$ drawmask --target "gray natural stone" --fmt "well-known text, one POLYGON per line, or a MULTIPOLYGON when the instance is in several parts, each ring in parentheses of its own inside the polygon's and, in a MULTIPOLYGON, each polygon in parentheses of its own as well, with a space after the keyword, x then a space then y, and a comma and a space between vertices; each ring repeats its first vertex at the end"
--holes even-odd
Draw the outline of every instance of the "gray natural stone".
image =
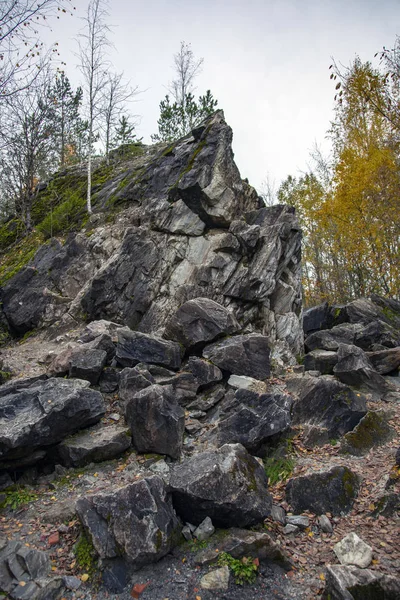
MULTIPOLYGON (((64 438, 80 429, 94 424, 99 421, 105 411, 105 407, 102 395, 98 392, 88 389, 89 382, 80 380, 67 380, 56 378, 45 380, 16 380, 2 386, 0 390, 0 461, 13 461, 17 464, 26 457, 30 459, 36 449, 58 443, 64 438)), ((42 457, 40 451, 37 460, 42 457)))
POLYGON ((195 410, 204 412, 209 410, 219 403, 225 396, 225 389, 222 385, 218 385, 197 396, 197 397, 194 401, 187 405, 187 410, 191 411, 195 410))
POLYGON ((325 515, 320 515, 318 518, 318 523, 320 528, 322 532, 327 533, 333 533, 333 528, 330 519, 325 515))
POLYGON ((312 351, 318 349, 322 349, 328 351, 337 351, 340 344, 353 344, 356 336, 356 332, 363 329, 361 325, 345 323, 341 325, 336 326, 329 330, 324 330, 313 333, 307 336, 304 343, 307 351, 312 351))
POLYGON ((387 415, 382 411, 368 411, 367 413, 353 430, 345 434, 341 442, 341 452, 345 454, 349 454, 357 456, 362 456, 368 453, 372 448, 383 444, 394 437, 396 433, 395 429, 388 424, 387 419, 387 415))
POLYGON ((215 527, 214 527, 210 518, 206 517, 199 525, 192 534, 200 541, 208 540, 207 539, 212 536, 215 531, 215 527))
POLYGON ((366 352, 368 359, 375 371, 382 375, 388 374, 394 371, 399 369, 400 365, 400 347, 372 352, 366 352))
POLYGON ((166 385, 170 387, 176 400, 181 406, 185 406, 196 398, 196 394, 199 386, 197 380, 191 372, 180 372, 172 377, 163 381, 160 385, 166 385))
POLYGON ((86 465, 92 462, 100 462, 112 459, 119 456, 131 446, 131 433, 129 428, 112 425, 91 431, 90 429, 80 432, 71 437, 64 440, 58 445, 57 450, 62 464, 67 467, 78 467, 86 465))
POLYGON ((260 381, 250 377, 235 375, 231 375, 227 383, 232 387, 236 389, 241 389, 248 390, 260 393, 266 392, 267 387, 265 382, 260 381))
POLYGON ((209 362, 203 359, 196 357, 190 357, 188 361, 187 368, 193 375, 197 382, 199 387, 207 386, 220 381, 223 377, 221 370, 216 366, 209 362))
POLYGON ((176 312, 167 323, 165 330, 164 337, 180 343, 187 349, 201 346, 213 341, 219 337, 236 333, 241 329, 232 313, 223 306, 208 298, 196 298, 196 299, 185 302, 176 312))
POLYGON ((208 346, 203 351, 203 356, 218 366, 219 368, 232 374, 249 376, 261 380, 268 378, 270 374, 270 363, 269 359, 270 351, 269 342, 266 336, 258 334, 248 334, 242 335, 234 336, 208 346))
POLYGON ((70 590, 76 590, 80 588, 82 584, 82 582, 78 577, 72 576, 64 576, 63 581, 66 588, 70 590))
POLYGON ((116 489, 112 488, 101 494, 89 495, 78 499, 76 506, 77 512, 99 555, 102 559, 115 559, 120 556, 128 563, 138 566, 156 561, 167 554, 179 540, 181 528, 172 505, 170 496, 162 479, 154 475, 134 482, 116 489))
POLYGON ((352 430, 367 412, 366 399, 363 394, 357 394, 344 384, 328 376, 323 376, 318 378, 310 377, 293 377, 287 380, 287 389, 295 395, 292 414, 294 424, 308 425, 323 428, 327 431, 329 439, 335 439, 352 430))
POLYGON ((304 363, 304 369, 307 371, 317 370, 322 374, 333 374, 333 370, 338 361, 338 357, 336 352, 324 350, 317 349, 310 352, 305 356, 304 363))
POLYGON ((139 452, 153 452, 167 455, 175 459, 179 458, 182 449, 184 429, 184 410, 177 404, 170 386, 152 385, 138 392, 126 402, 125 416, 132 433, 132 443, 139 452))
POLYGON ((333 547, 333 550, 341 564, 348 565, 353 565, 360 568, 367 568, 370 564, 372 560, 372 547, 365 543, 355 532, 351 532, 333 547))
POLYGON ((382 516, 388 518, 394 517, 396 514, 400 514, 400 493, 387 493, 380 497, 375 503, 375 507, 371 514, 375 517, 382 516))
POLYGON ((368 393, 372 393, 379 399, 387 393, 391 391, 391 387, 385 380, 385 379, 374 370, 367 356, 363 350, 353 345, 340 344, 338 351, 338 361, 334 369, 334 373, 337 378, 344 383, 361 389, 368 393))
POLYGON ((156 383, 155 379, 146 368, 142 367, 138 366, 131 368, 126 368, 121 371, 119 378, 119 389, 118 391, 121 408, 125 412, 126 403, 138 392, 156 383))
POLYGON ((280 566, 288 570, 290 563, 280 547, 266 531, 260 532, 241 529, 235 527, 230 529, 228 535, 222 540, 218 540, 218 550, 229 553, 236 559, 249 556, 263 560, 270 560, 280 564, 280 566))
POLYGON ((381 598, 385 600, 397 600, 400 596, 400 582, 397 576, 393 577, 374 570, 362 569, 352 566, 333 565, 327 567, 326 574, 326 584, 323 596, 323 600, 352 600, 356 597, 360 599, 374 598, 381 598))
POLYGON ((306 529, 310 524, 309 518, 307 516, 297 515, 287 515, 286 520, 287 524, 294 525, 300 528, 301 529, 306 529))
POLYGON ((176 466, 172 470, 170 484, 173 496, 174 507, 183 520, 198 524, 208 515, 217 527, 248 526, 261 521, 270 514, 272 503, 268 490, 268 483, 263 467, 239 444, 227 444, 218 449, 202 452, 176 466))
POLYGON ((70 361, 70 365, 69 376, 75 378, 87 380, 93 385, 97 385, 102 371, 107 361, 107 354, 106 350, 94 349, 92 350, 83 350, 78 353, 74 353, 70 361))
POLYGON ((200 588, 208 590, 227 590, 229 586, 230 572, 228 565, 212 571, 211 571, 202 577, 200 581, 200 588))
POLYGON ((282 531, 286 535, 295 534, 299 532, 300 530, 300 528, 298 526, 290 524, 286 524, 282 531))
POLYGON ((359 327, 355 335, 354 344, 366 351, 374 351, 378 345, 380 349, 385 348, 394 348, 400 346, 400 338, 399 327, 394 327, 383 320, 377 319, 364 326, 359 327))
POLYGON ((235 394, 233 401, 228 405, 220 416, 220 421, 218 427, 218 439, 220 443, 239 443, 252 452, 257 452, 268 439, 289 429, 291 422, 290 414, 293 401, 289 395, 281 393, 269 393, 261 394, 243 389, 238 389, 235 394))
POLYGON ((357 496, 360 485, 360 477, 345 466, 337 466, 325 472, 317 472, 291 479, 289 481, 286 486, 286 497, 293 510, 297 512, 301 512, 307 510, 319 515, 329 512, 334 515, 346 514, 350 511, 357 496))
POLYGON ((115 368, 109 367, 105 367, 100 377, 99 384, 100 391, 103 393, 112 393, 118 390, 119 385, 120 373, 115 368))
POLYGON ((193 539, 192 532, 189 526, 187 525, 185 525, 182 529, 182 534, 185 539, 185 540, 190 541, 193 539))
POLYGON ((271 510, 271 519, 284 525, 286 524, 286 513, 284 509, 280 506, 275 504, 273 504, 271 510))
POLYGON ((118 339, 116 356, 118 361, 122 366, 131 367, 141 362, 146 362, 177 370, 181 364, 181 348, 178 343, 135 331, 132 331, 127 328, 118 329, 118 339))
POLYGON ((327 301, 321 304, 310 308, 304 311, 303 318, 303 329, 306 336, 316 331, 324 330, 329 328, 329 307, 327 301))

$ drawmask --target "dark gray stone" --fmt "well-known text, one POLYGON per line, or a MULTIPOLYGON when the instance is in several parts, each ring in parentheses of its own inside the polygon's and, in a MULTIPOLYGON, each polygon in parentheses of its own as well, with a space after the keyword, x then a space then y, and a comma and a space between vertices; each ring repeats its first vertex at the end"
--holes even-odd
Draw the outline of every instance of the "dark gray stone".
POLYGON ((303 326, 304 334, 308 335, 316 331, 324 330, 329 328, 329 307, 327 301, 317 306, 312 307, 304 311, 303 318, 303 326))
POLYGON ((203 356, 215 364, 221 369, 230 373, 238 375, 245 375, 256 379, 263 380, 269 377, 270 373, 270 350, 268 338, 266 336, 257 334, 242 335, 234 336, 208 346, 203 351, 203 356))
POLYGON ((200 541, 206 540, 212 536, 215 531, 215 527, 214 527, 210 518, 206 517, 198 526, 193 533, 194 537, 195 537, 200 541))
POLYGON ((85 347, 90 349, 97 350, 101 350, 105 351, 107 355, 107 359, 106 364, 110 364, 115 356, 116 352, 116 347, 112 340, 112 336, 106 333, 102 333, 94 338, 95 339, 85 345, 85 347))
POLYGON ((369 411, 361 420, 353 430, 345 434, 341 441, 341 452, 345 454, 349 454, 357 456, 362 456, 366 454, 373 448, 385 443, 396 435, 395 429, 388 424, 388 416, 382 411, 369 411))
POLYGON ((124 328, 118 330, 118 340, 116 356, 118 361, 122 366, 131 367, 139 363, 144 362, 151 363, 176 370, 181 366, 181 348, 178 343, 124 328))
POLYGON ((203 359, 196 357, 190 357, 187 365, 187 369, 192 373, 196 380, 200 388, 220 381, 223 377, 221 370, 216 366, 209 362, 203 359))
POLYGON ((110 367, 106 367, 103 371, 100 377, 99 384, 100 391, 103 393, 112 393, 118 390, 119 386, 119 382, 120 374, 115 368, 110 367))
POLYGON ((367 352, 366 354, 368 359, 375 371, 382 375, 388 374, 399 369, 400 365, 400 347, 373 352, 367 352))
POLYGON ((347 514, 352 508, 354 501, 357 496, 360 485, 360 477, 345 466, 337 466, 326 472, 313 473, 296 478, 290 479, 286 486, 286 498, 292 508, 296 512, 301 512, 307 510, 319 515, 329 512, 334 515, 347 514))
POLYGON ((382 320, 378 319, 366 325, 356 332, 354 340, 354 344, 366 351, 376 349, 373 347, 377 345, 388 348, 394 348, 400 346, 400 333, 398 328, 396 328, 382 320))
POLYGON ((151 385, 137 393, 126 402, 126 420, 132 432, 132 443, 139 452, 166 454, 175 459, 179 458, 182 449, 184 430, 184 411, 176 402, 170 386, 151 385))
POLYGON ((179 516, 185 521, 198 524, 208 515, 217 527, 230 527, 235 526, 246 527, 262 521, 270 514, 272 503, 268 490, 268 482, 263 467, 239 444, 226 445, 217 450, 202 452, 174 467, 171 472, 170 487, 172 491, 174 506, 179 516))
POLYGON ((318 519, 318 524, 322 532, 327 533, 333 533, 333 528, 330 519, 325 515, 320 515, 318 519))
POLYGON ((174 397, 180 405, 185 406, 192 401, 196 397, 196 393, 199 387, 197 379, 189 372, 180 372, 172 377, 163 381, 161 385, 167 385, 171 387, 174 397))
POLYGON ((398 578, 375 571, 360 568, 353 566, 333 565, 327 567, 326 574, 326 583, 322 598, 325 600, 396 600, 400 597, 400 582, 398 578))
POLYGON ((121 407, 125 415, 126 403, 140 391, 155 383, 155 378, 151 375, 149 371, 142 366, 140 369, 139 365, 136 367, 123 369, 120 374, 119 381, 119 398, 121 407))
POLYGON ((314 370, 318 371, 322 374, 333 374, 333 370, 338 360, 337 353, 332 351, 318 349, 310 352, 305 356, 304 361, 304 367, 305 371, 310 371, 314 370))
POLYGON ((292 413, 293 423, 320 427, 326 430, 330 439, 335 439, 352 430, 367 412, 366 399, 362 394, 356 394, 347 386, 335 380, 329 376, 317 377, 294 377, 287 380, 287 389, 295 395, 292 413))
POLYGON ((41 447, 56 444, 68 435, 98 422, 106 410, 102 395, 98 392, 88 389, 88 382, 80 380, 67 380, 56 378, 46 380, 21 380, 4 385, 0 390, 0 457, 2 461, 11 460, 19 461, 31 457, 33 452, 41 447))
POLYGON ((257 452, 269 438, 289 429, 291 422, 290 414, 293 401, 290 396, 282 393, 268 394, 259 394, 250 390, 240 389, 235 392, 234 400, 221 415, 218 430, 218 439, 220 444, 229 443, 240 443, 251 452, 257 452))
POLYGON ((356 333, 359 330, 363 327, 353 324, 346 324, 348 323, 336 326, 331 329, 318 331, 307 336, 304 343, 305 347, 308 352, 319 349, 329 351, 337 351, 340 344, 353 344, 355 339, 356 333))
POLYGON ((208 298, 196 298, 196 299, 185 302, 176 312, 167 323, 165 330, 164 337, 180 343, 187 349, 204 346, 207 342, 211 342, 220 337, 237 333, 241 328, 232 313, 223 306, 208 298))
POLYGON ((338 361, 334 368, 334 373, 337 378, 344 383, 361 389, 367 393, 372 393, 375 397, 379 399, 392 390, 390 385, 385 380, 385 379, 374 370, 367 356, 363 350, 353 345, 340 344, 338 351, 338 361))
POLYGON ((171 498, 162 479, 154 475, 134 482, 117 489, 112 488, 105 493, 92 495, 80 498, 76 504, 76 510, 99 555, 102 559, 116 559, 120 557, 127 563, 138 567, 158 560, 167 554, 179 541, 181 527, 172 505, 171 498))
POLYGON ((286 524, 286 513, 284 509, 280 506, 275 504, 273 504, 271 510, 271 519, 284 525, 286 524))
POLYGON ((309 527, 310 523, 309 519, 307 516, 297 515, 287 515, 286 520, 287 524, 296 526, 297 527, 304 530, 305 529, 309 527))
POLYGON ((84 466, 92 462, 100 462, 112 459, 119 456, 131 446, 131 434, 129 428, 113 425, 97 429, 93 431, 89 429, 78 433, 60 443, 57 448, 61 463, 68 468, 84 466))
POLYGON ((69 376, 73 378, 83 379, 89 381, 93 385, 97 385, 102 371, 107 361, 107 352, 104 350, 95 349, 91 350, 82 350, 81 352, 73 354, 70 361, 70 365, 69 376))

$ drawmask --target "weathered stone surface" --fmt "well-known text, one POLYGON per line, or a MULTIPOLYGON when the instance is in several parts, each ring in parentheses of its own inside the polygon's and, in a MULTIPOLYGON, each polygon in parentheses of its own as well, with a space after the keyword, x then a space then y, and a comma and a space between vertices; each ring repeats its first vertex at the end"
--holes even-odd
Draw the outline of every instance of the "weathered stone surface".
POLYGON ((181 349, 178 343, 166 340, 142 333, 136 331, 132 331, 127 328, 118 329, 118 340, 116 356, 119 363, 123 366, 131 367, 142 362, 146 362, 177 370, 181 364, 181 349))
POLYGON ((123 369, 120 374, 119 381, 119 390, 118 390, 121 408, 122 408, 125 415, 126 403, 138 392, 156 383, 155 379, 146 368, 138 365, 137 367, 123 369))
POLYGON ((214 301, 208 298, 196 298, 196 299, 185 302, 176 312, 167 323, 165 330, 164 337, 180 343, 187 349, 203 345, 225 335, 230 335, 236 333, 240 330, 240 326, 231 312, 221 305, 214 301))
POLYGON ((290 479, 286 487, 286 497, 292 508, 296 512, 300 512, 308 510, 319 515, 329 512, 334 515, 345 514, 351 510, 354 501, 357 496, 360 484, 360 480, 358 476, 344 465, 337 467, 333 467, 330 471, 313 473, 296 478, 290 479))
POLYGON ((293 401, 290 396, 282 393, 268 394, 263 394, 239 388, 236 392, 233 400, 221 415, 218 430, 218 439, 220 444, 229 443, 239 443, 252 452, 257 452, 270 437, 285 431, 290 427, 291 421, 290 413, 293 401))
POLYGON ((304 363, 304 368, 306 371, 315 370, 319 371, 322 374, 333 374, 333 370, 338 361, 338 357, 336 352, 318 349, 310 352, 305 356, 304 363))
POLYGON ((185 406, 195 398, 199 386, 197 380, 191 372, 182 372, 173 375, 173 377, 164 380, 159 384, 170 386, 173 394, 176 400, 180 405, 185 406))
POLYGON ((395 436, 397 432, 387 423, 387 415, 382 411, 368 411, 367 413, 353 430, 345 434, 341 442, 341 452, 345 454, 349 454, 357 456, 362 456, 368 453, 372 448, 383 444, 395 436))
POLYGON ((45 380, 19 380, 3 385, 0 390, 0 460, 19 460, 29 456, 37 449, 43 446, 48 446, 59 442, 68 435, 98 422, 105 411, 105 407, 102 395, 98 392, 88 389, 88 382, 80 380, 67 380, 56 378, 45 380))
POLYGON ((193 532, 194 537, 201 541, 205 540, 212 536, 215 531, 215 527, 214 527, 210 518, 206 517, 193 532))
POLYGON ((188 361, 187 368, 194 376, 200 388, 210 385, 219 381, 223 378, 221 370, 217 367, 211 363, 203 359, 196 357, 190 357, 188 361))
POLYGON ((388 374, 394 371, 399 369, 400 363, 400 347, 390 349, 373 352, 366 352, 368 359, 375 371, 382 375, 388 374))
POLYGON ((221 369, 233 374, 249 376, 261 380, 268 378, 270 374, 270 363, 269 359, 270 351, 269 343, 267 337, 259 334, 242 335, 234 336, 206 347, 203 351, 203 356, 215 364, 221 369))
POLYGON ((228 565, 212 571, 211 571, 202 577, 200 581, 200 588, 208 590, 227 590, 229 586, 230 572, 228 565))
POLYGON ((112 393, 119 389, 120 372, 112 367, 105 367, 102 372, 99 382, 99 388, 102 393, 112 393))
POLYGON ((306 529, 310 524, 309 518, 307 516, 297 515, 291 515, 286 517, 287 524, 293 525, 300 528, 301 529, 306 529))
POLYGON ((374 370, 365 353, 362 349, 352 345, 340 344, 338 351, 338 361, 334 368, 334 373, 337 378, 344 383, 361 389, 368 393, 372 393, 375 397, 380 398, 392 390, 381 375, 374 370))
POLYGON ((366 351, 369 350, 375 350, 377 345, 382 349, 382 347, 393 348, 400 346, 400 333, 398 328, 396 328, 382 320, 378 319, 371 322, 357 330, 354 339, 354 344, 366 351))
POLYGON ((333 533, 333 528, 330 519, 325 515, 320 515, 318 519, 318 524, 321 530, 325 533, 333 533))
POLYGON ((271 510, 271 519, 284 525, 286 524, 286 513, 284 509, 280 506, 275 504, 273 504, 271 510))
POLYGON ((22 542, 16 541, 10 541, 2 545, 0 552, 0 589, 8 594, 8 597, 15 599, 38 600, 46 600, 54 597, 49 593, 52 586, 48 587, 44 578, 50 574, 50 560, 46 553, 35 549, 26 547, 22 542), (19 585, 22 580, 25 584, 23 586, 19 585))
POLYGON ((367 412, 366 399, 362 394, 358 395, 347 386, 328 376, 318 378, 312 377, 294 377, 287 380, 287 389, 297 396, 294 402, 292 414, 294 424, 306 424, 326 429, 329 439, 336 438, 353 429, 367 412))
POLYGON ((303 318, 303 329, 306 336, 316 331, 324 330, 329 328, 329 307, 327 301, 321 304, 310 308, 304 311, 303 318))
POLYGON ((342 539, 341 541, 334 545, 333 550, 341 564, 346 565, 353 565, 360 568, 367 568, 370 564, 372 560, 372 547, 365 543, 355 532, 351 532, 342 539))
POLYGON ((69 376, 73 378, 83 379, 88 381, 93 385, 97 385, 102 371, 107 361, 107 354, 106 350, 95 349, 91 350, 82 350, 78 353, 73 354, 70 360, 70 365, 69 376))
POLYGON ((182 449, 184 429, 184 411, 178 404, 175 399, 170 386, 152 385, 138 392, 126 402, 125 416, 132 433, 132 443, 139 452, 153 452, 167 455, 175 459, 179 458, 182 449))
POLYGON ((174 545, 179 540, 181 528, 172 505, 170 496, 162 479, 154 475, 134 482, 117 489, 111 489, 105 493, 82 497, 76 503, 77 512, 100 557, 104 559, 115 559, 120 556, 128 562, 137 566, 156 561, 169 552, 174 545))
POLYGON ((360 569, 354 566, 342 566, 335 565, 327 567, 326 576, 326 586, 323 595, 323 600, 354 600, 354 598, 365 599, 370 599, 381 598, 385 600, 397 600, 400 596, 400 583, 398 578, 375 571, 364 569, 360 569))
POLYGON ((382 516, 388 518, 395 516, 396 514, 400 514, 400 493, 388 493, 380 497, 375 503, 375 507, 371 514, 375 517, 382 516))
POLYGON ((268 491, 268 483, 263 467, 239 444, 226 445, 217 450, 202 452, 174 467, 171 474, 170 485, 172 491, 174 507, 183 520, 193 523, 198 524, 208 515, 217 527, 229 527, 236 526, 245 527, 261 521, 270 514, 272 501, 268 491))
POLYGON ((120 456, 126 450, 131 446, 131 436, 130 431, 127 427, 113 426, 107 426, 93 431, 89 429, 84 431, 64 440, 58 445, 57 450, 63 465, 67 467, 77 467, 86 465, 92 462, 100 462, 120 456))
POLYGON ((192 411, 195 410, 204 411, 208 411, 220 402, 225 396, 225 388, 221 385, 217 385, 210 389, 206 391, 202 394, 197 397, 194 401, 187 405, 187 409, 192 411))
POLYGON ((336 326, 331 329, 327 330, 318 331, 307 336, 304 343, 307 351, 311 351, 319 349, 330 351, 337 351, 340 344, 353 344, 356 336, 356 332, 362 329, 362 325, 344 323, 344 324, 336 326))
POLYGON ((250 377, 235 375, 231 375, 228 381, 228 385, 229 385, 235 389, 242 389, 255 392, 262 393, 266 392, 267 388, 265 382, 260 381, 250 377))

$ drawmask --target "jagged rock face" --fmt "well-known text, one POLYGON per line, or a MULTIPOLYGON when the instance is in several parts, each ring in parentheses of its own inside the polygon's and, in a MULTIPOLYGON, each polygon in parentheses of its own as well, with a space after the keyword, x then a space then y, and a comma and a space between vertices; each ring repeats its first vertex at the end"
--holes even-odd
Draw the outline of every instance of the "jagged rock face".
POLYGON ((268 336, 272 342, 282 339, 293 355, 301 352, 303 335, 299 319, 301 312, 301 290, 300 277, 301 233, 292 207, 283 206, 265 207, 253 188, 243 181, 233 160, 232 133, 220 110, 189 135, 145 160, 139 172, 127 172, 125 188, 112 198, 113 182, 107 182, 98 193, 97 207, 106 212, 113 202, 124 202, 124 208, 114 225, 103 224, 88 237, 82 233, 70 238, 64 246, 55 241, 41 248, 29 266, 10 280, 2 291, 3 310, 12 331, 19 333, 60 321, 66 328, 84 316, 87 320, 110 319, 141 332, 163 334, 167 322, 184 302, 198 298, 208 298, 229 309, 244 333, 258 332, 268 336))
POLYGON ((89 383, 82 380, 67 380, 56 378, 46 380, 35 378, 36 379, 17 380, 2 386, 0 394, 0 465, 6 468, 10 462, 17 466, 26 458, 34 461, 34 451, 40 447, 52 445, 59 442, 68 435, 98 422, 105 412, 105 406, 103 398, 100 392, 88 389, 89 383))

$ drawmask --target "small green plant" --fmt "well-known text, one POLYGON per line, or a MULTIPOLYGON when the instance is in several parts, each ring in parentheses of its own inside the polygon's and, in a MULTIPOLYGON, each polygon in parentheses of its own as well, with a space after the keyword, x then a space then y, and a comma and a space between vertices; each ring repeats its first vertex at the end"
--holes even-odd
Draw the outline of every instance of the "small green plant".
POLYGON ((20 507, 24 505, 37 500, 39 496, 35 493, 22 487, 17 487, 19 488, 9 490, 5 492, 6 497, 2 505, 5 508, 11 508, 12 510, 16 510, 20 507))
POLYGON ((92 542, 83 530, 77 542, 74 547, 74 553, 76 558, 76 562, 82 570, 90 576, 94 575, 97 570, 97 554, 92 542))
POLYGON ((189 542, 189 545, 191 552, 198 552, 196 551, 202 550, 206 548, 208 544, 208 540, 204 540, 200 541, 195 538, 189 542))
POLYGON ((329 441, 330 445, 335 446, 337 445, 338 441, 337 439, 332 439, 330 440, 329 441))
POLYGON ((228 566, 234 575, 235 577, 235 583, 239 585, 243 585, 246 583, 250 584, 254 582, 258 573, 258 560, 251 557, 244 557, 240 559, 236 559, 228 553, 222 552, 217 563, 221 566, 228 566))
POLYGON ((295 464, 293 458, 289 457, 279 457, 271 456, 265 460, 265 472, 268 477, 270 485, 274 485, 280 481, 286 481, 291 475, 293 471, 295 464))

